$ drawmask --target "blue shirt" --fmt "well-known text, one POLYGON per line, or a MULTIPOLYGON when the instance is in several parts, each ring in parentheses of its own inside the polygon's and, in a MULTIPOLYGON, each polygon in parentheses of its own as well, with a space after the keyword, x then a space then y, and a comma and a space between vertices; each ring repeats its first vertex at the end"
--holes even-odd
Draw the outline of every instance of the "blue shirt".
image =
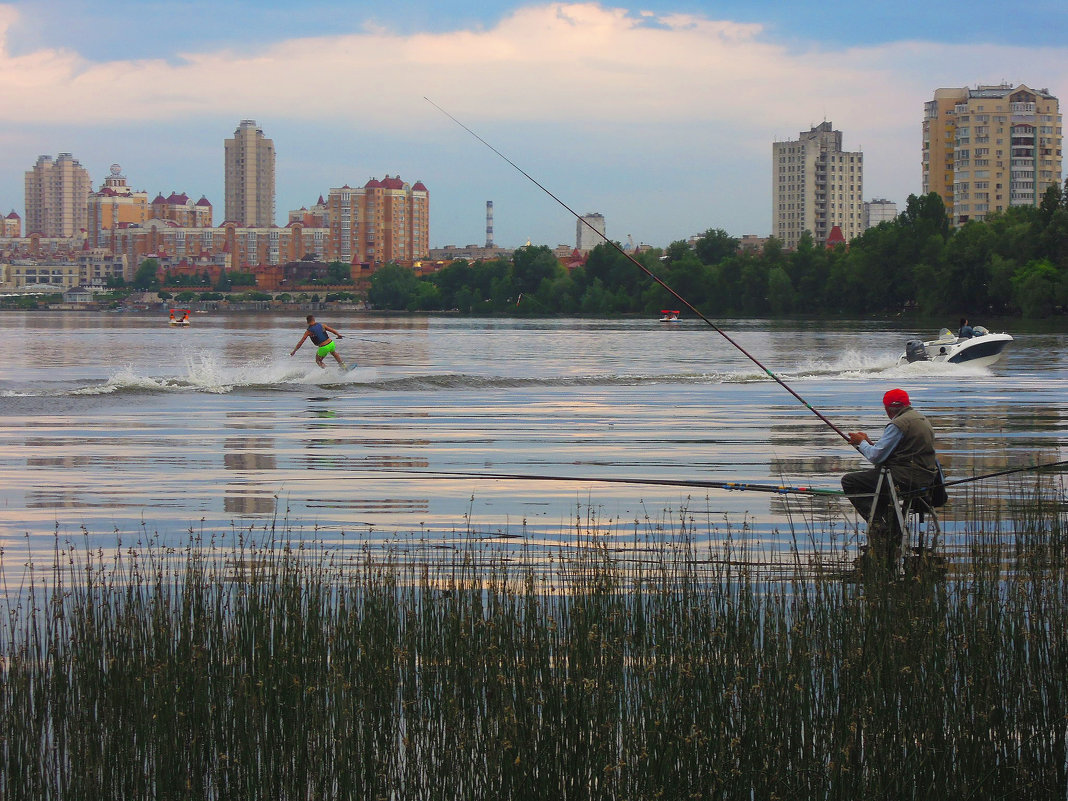
POLYGON ((891 422, 887 424, 881 437, 873 445, 863 441, 858 444, 858 449, 862 455, 875 465, 880 465, 886 460, 901 441, 903 436, 903 431, 891 422))

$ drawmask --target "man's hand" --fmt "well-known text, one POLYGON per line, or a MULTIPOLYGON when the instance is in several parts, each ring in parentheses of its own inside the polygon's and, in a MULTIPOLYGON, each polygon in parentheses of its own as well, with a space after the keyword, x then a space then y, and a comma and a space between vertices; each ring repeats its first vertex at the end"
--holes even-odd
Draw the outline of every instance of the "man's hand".
POLYGON ((848 432, 848 438, 849 442, 853 447, 858 446, 861 442, 865 442, 869 444, 872 444, 868 435, 864 432, 848 432))

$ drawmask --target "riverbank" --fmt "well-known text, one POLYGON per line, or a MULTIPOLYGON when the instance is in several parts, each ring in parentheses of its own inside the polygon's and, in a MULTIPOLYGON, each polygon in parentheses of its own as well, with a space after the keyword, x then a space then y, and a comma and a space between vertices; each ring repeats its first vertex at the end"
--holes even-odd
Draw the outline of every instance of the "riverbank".
POLYGON ((827 573, 765 582, 739 562, 743 543, 710 543, 693 528, 636 532, 642 549, 623 555, 605 547, 598 531, 576 521, 571 543, 546 561, 542 548, 515 552, 470 537, 451 550, 424 550, 415 539, 384 553, 291 538, 286 530, 242 537, 198 535, 176 550, 144 542, 114 554, 58 544, 54 562, 7 605, 0 634, 0 727, 5 740, 0 786, 5 797, 158 797, 162 786, 199 798, 228 796, 247 786, 271 798, 336 797, 430 799, 549 797, 606 798, 872 798, 1063 797, 1065 790, 1064 668, 1068 654, 1068 565, 1063 506, 1032 502, 1028 523, 1010 532, 973 527, 969 576, 959 582, 922 571, 900 582, 876 575, 855 583, 827 573))

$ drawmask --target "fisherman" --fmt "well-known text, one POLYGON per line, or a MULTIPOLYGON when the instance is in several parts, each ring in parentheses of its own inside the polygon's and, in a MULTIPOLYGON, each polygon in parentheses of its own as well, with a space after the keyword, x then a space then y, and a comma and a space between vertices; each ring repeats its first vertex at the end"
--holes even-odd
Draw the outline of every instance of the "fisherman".
MULTIPOLYGON (((935 453, 935 437, 932 427, 925 417, 911 406, 908 395, 904 390, 895 388, 885 393, 883 401, 885 411, 890 421, 875 444, 865 432, 850 432, 847 439, 875 467, 845 474, 841 479, 842 489, 863 519, 871 521, 868 530, 869 556, 884 557, 892 564, 898 558, 901 535, 896 513, 889 505, 889 487, 885 482, 877 501, 874 496, 881 471, 888 468, 900 496, 926 489, 944 497, 941 470, 935 453), (873 502, 877 503, 875 517, 871 515, 873 502)), ((935 498, 932 505, 942 505, 935 498)))
POLYGON ((962 317, 960 320, 960 324, 957 336, 961 339, 972 338, 974 335, 974 329, 971 327, 967 318, 962 317))
POLYGON ((291 352, 291 357, 301 347, 306 339, 311 337, 313 344, 317 346, 317 350, 315 360, 320 368, 325 368, 324 359, 327 354, 332 355, 337 362, 342 368, 347 367, 337 352, 335 344, 328 334, 333 334, 338 340, 344 337, 331 327, 315 321, 314 316, 309 314, 306 318, 307 328, 297 345, 291 352))

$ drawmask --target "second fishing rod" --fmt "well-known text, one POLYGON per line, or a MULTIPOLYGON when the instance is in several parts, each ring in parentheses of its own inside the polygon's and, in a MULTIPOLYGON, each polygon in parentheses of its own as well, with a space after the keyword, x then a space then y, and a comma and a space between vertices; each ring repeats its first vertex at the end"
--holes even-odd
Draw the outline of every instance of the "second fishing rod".
POLYGON ((617 243, 610 240, 556 195, 495 147, 439 105, 425 96, 424 99, 520 173, 619 253, 695 315, 702 320, 767 375, 846 441, 849 442, 849 436, 752 354, 656 274, 627 252, 617 243))

